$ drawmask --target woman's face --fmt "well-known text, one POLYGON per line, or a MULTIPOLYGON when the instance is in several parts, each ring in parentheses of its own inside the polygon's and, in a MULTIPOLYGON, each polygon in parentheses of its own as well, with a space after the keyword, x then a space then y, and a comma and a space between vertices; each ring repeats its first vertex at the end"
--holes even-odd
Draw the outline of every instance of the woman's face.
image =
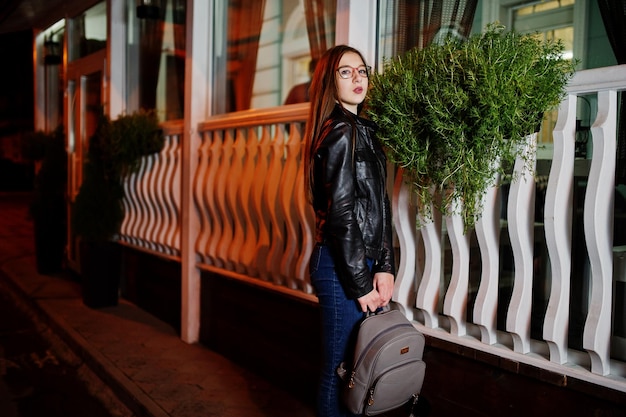
POLYGON ((335 72, 339 100, 343 107, 355 114, 357 114, 358 105, 363 102, 367 93, 368 85, 367 69, 359 54, 352 52, 346 52, 342 57, 335 72), (342 78, 341 74, 346 77, 342 78))

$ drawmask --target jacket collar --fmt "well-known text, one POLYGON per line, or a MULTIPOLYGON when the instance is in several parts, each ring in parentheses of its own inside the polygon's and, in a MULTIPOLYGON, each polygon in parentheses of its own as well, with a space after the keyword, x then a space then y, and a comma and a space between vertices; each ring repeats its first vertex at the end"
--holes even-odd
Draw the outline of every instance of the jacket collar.
POLYGON ((336 119, 346 119, 351 122, 361 126, 375 130, 379 128, 373 121, 361 117, 352 113, 344 108, 338 103, 336 103, 334 108, 329 118, 336 119))

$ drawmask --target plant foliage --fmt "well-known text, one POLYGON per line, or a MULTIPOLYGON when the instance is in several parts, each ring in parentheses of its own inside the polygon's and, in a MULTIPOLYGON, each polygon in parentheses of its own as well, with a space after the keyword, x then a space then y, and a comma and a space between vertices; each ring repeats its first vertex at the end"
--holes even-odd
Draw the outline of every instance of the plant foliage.
POLYGON ((494 185, 504 166, 511 166, 517 156, 523 156, 522 151, 529 135, 537 131, 544 113, 560 103, 564 95, 566 84, 573 74, 575 63, 562 57, 564 47, 561 41, 544 41, 534 34, 520 34, 491 23, 482 34, 473 35, 466 40, 449 38, 441 44, 433 44, 421 50, 414 49, 399 57, 386 60, 382 74, 372 74, 368 114, 380 126, 379 137, 390 151, 390 159, 403 168, 416 193, 422 218, 428 220, 432 215, 431 206, 445 214, 462 214, 466 229, 473 226, 482 213, 482 201, 487 188, 494 185))
POLYGON ((123 205, 124 191, 123 181, 125 177, 139 169, 142 157, 158 152, 164 148, 164 138, 156 116, 153 112, 141 112, 121 116, 112 122, 104 113, 100 115, 95 132, 90 139, 81 187, 74 203, 72 221, 73 228, 76 234, 87 240, 94 241, 102 241, 111 240, 118 232, 124 217, 123 205))
POLYGON ((22 153, 25 158, 35 161, 40 161, 41 165, 34 181, 33 199, 30 206, 30 214, 36 219, 47 219, 51 222, 65 222, 65 201, 67 182, 67 153, 65 147, 65 137, 63 125, 59 125, 54 131, 50 132, 39 131, 30 133, 23 138, 22 145, 22 153))

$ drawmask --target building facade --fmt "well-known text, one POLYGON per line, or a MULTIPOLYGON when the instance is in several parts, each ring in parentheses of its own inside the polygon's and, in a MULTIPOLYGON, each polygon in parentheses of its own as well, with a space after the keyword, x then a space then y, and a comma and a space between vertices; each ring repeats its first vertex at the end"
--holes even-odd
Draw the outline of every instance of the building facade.
MULTIPOLYGON (((464 37, 481 31, 489 22, 499 21, 509 28, 563 41, 567 56, 580 62, 566 101, 544 120, 538 141, 536 178, 530 185, 513 185, 505 191, 494 189, 492 208, 485 213, 486 222, 464 238, 452 219, 442 218, 431 227, 415 230, 415 214, 399 173, 389 181, 394 193, 394 222, 400 269, 394 301, 429 338, 432 348, 458 352, 483 364, 544 382, 548 374, 561 389, 568 379, 598 388, 609 403, 625 404, 626 374, 624 188, 619 176, 617 96, 626 86, 625 69, 618 64, 598 1, 589 0, 534 1, 502 0, 430 1, 364 0, 164 0, 156 1, 110 0, 83 2, 73 15, 35 29, 35 128, 48 130, 65 125, 70 172, 68 198, 71 203, 80 189, 86 151, 101 108, 111 118, 143 109, 156 109, 166 136, 166 147, 157 157, 145 159, 141 171, 127 180, 126 216, 119 239, 127 258, 123 294, 180 328, 181 338, 190 343, 199 341, 225 350, 235 342, 226 342, 218 307, 238 309, 254 323, 254 310, 237 303, 220 304, 219 293, 278 299, 290 311, 298 312, 293 328, 308 321, 317 301, 307 278, 306 260, 312 246, 311 217, 302 190, 300 157, 301 135, 308 108, 306 103, 283 105, 291 88, 308 81, 310 64, 333 44, 347 43, 358 48, 377 71, 383 71, 384 60, 449 36, 464 37), (520 203, 537 200, 543 216, 538 218, 520 203), (506 201, 507 217, 500 217, 506 201)), ((71 227, 67 254, 70 268, 81 269, 71 227)), ((307 328, 308 338, 294 330, 293 337, 315 344, 316 330, 307 328)))

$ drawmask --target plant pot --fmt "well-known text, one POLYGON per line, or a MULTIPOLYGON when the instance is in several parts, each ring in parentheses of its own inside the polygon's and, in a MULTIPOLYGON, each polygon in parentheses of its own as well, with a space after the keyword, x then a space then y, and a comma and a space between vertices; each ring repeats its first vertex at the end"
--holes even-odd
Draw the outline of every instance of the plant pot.
POLYGON ((35 249, 36 259, 36 267, 39 274, 49 275, 61 272, 64 266, 64 257, 66 241, 66 226, 64 222, 58 222, 56 218, 52 219, 35 219, 34 224, 35 249))
POLYGON ((79 246, 80 256, 80 266, 82 281, 82 293, 83 303, 89 307, 94 308, 103 308, 117 305, 119 300, 119 286, 121 271, 121 248, 115 242, 109 241, 100 242, 92 241, 81 241, 79 246))

